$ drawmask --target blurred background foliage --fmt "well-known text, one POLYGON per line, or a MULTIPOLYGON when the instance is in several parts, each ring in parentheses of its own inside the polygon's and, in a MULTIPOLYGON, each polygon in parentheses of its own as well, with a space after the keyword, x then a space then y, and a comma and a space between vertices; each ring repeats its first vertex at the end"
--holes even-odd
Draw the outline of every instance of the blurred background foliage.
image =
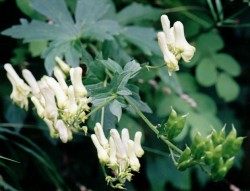
MULTIPOLYGON (((230 190, 230 186, 234 185, 244 190, 250 189, 250 163, 248 159, 250 152, 249 130, 250 122, 250 74, 249 56, 250 44, 250 10, 248 1, 234 0, 194 0, 159 0, 155 1, 143 0, 139 1, 125 0, 106 2, 112 5, 112 9, 106 17, 117 22, 126 31, 112 39, 101 39, 101 43, 94 41, 93 45, 102 51, 104 57, 109 57, 122 64, 133 57, 141 63, 148 62, 153 65, 163 64, 162 58, 156 42, 156 32, 162 30, 160 24, 160 15, 164 13, 170 17, 171 24, 179 19, 185 25, 185 33, 188 39, 196 48, 197 52, 191 62, 186 64, 181 63, 179 72, 169 78, 166 67, 156 71, 144 72, 136 81, 140 88, 140 95, 154 112, 146 116, 156 124, 167 118, 172 107, 179 113, 184 114, 189 113, 185 130, 175 141, 183 148, 199 130, 204 136, 211 131, 211 126, 217 130, 221 129, 224 124, 228 124, 228 132, 232 123, 241 136, 246 136, 242 150, 238 155, 234 166, 223 181, 213 183, 200 169, 196 168, 180 173, 173 164, 164 145, 146 128, 144 123, 135 116, 123 113, 118 129, 124 127, 134 132, 141 129, 144 133, 144 140, 143 145, 146 151, 145 156, 141 159, 142 167, 139 173, 134 176, 133 181, 126 185, 127 190, 151 190, 155 191, 168 190, 230 190)), ((59 188, 63 190, 80 190, 86 188, 94 190, 110 190, 106 185, 94 148, 89 138, 79 133, 70 143, 64 144, 50 138, 46 126, 36 115, 32 108, 27 112, 12 104, 9 97, 11 88, 3 68, 4 63, 11 62, 19 72, 21 68, 29 68, 38 79, 47 72, 51 72, 53 65, 50 60, 44 65, 44 58, 48 58, 49 53, 43 50, 51 48, 49 39, 25 42, 1 35, 0 40, 1 63, 0 74, 1 78, 0 99, 1 108, 0 121, 0 155, 19 162, 13 162, 0 158, 0 188, 7 190, 55 190, 59 188)), ((0 0, 0 31, 4 30, 20 23, 18 18, 35 19, 46 22, 47 18, 30 7, 31 0, 0 0)), ((91 54, 95 55, 95 49, 90 45, 93 37, 91 33, 82 40, 91 54)), ((71 13, 75 10, 76 0, 66 0, 67 4, 71 13)), ((112 114, 107 122, 107 128, 112 128, 115 120, 112 114)), ((18 37, 19 33, 15 30, 12 36, 18 37)))

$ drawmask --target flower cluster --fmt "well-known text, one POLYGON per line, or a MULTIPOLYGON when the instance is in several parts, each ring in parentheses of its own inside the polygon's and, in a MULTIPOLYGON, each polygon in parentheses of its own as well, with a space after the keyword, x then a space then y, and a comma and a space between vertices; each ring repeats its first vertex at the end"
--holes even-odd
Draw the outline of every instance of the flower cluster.
POLYGON ((170 76, 174 71, 178 71, 179 69, 178 61, 182 58, 185 62, 189 62, 192 58, 194 54, 195 50, 195 47, 191 46, 187 41, 185 37, 183 24, 179 21, 175 22, 173 26, 174 27, 170 27, 170 22, 167 16, 168 15, 162 15, 161 18, 161 25, 162 23, 163 32, 158 32, 157 36, 158 38, 158 43, 164 57, 164 61, 166 62, 168 68, 169 74, 170 76))
POLYGON ((123 188, 123 184, 124 184, 126 180, 130 181, 133 175, 131 172, 134 171, 138 172, 140 168, 140 164, 138 159, 144 154, 144 152, 141 146, 141 142, 142 132, 136 132, 134 140, 130 140, 128 129, 125 128, 121 131, 121 137, 116 129, 110 129, 110 136, 108 141, 103 131, 103 127, 97 122, 94 129, 95 133, 90 136, 97 150, 98 156, 100 162, 103 166, 105 165, 111 169, 112 176, 106 175, 106 181, 112 186, 116 188, 123 188))
POLYGON ((4 67, 7 72, 7 76, 12 84, 13 88, 11 95, 11 99, 19 106, 26 109, 28 108, 28 98, 30 98, 36 109, 38 114, 48 126, 52 137, 60 137, 61 141, 64 143, 72 139, 72 132, 77 132, 80 128, 87 132, 87 127, 81 127, 87 118, 86 113, 91 109, 88 105, 90 102, 90 98, 87 98, 87 91, 82 82, 82 69, 79 67, 71 68, 57 56, 56 60, 58 64, 54 69, 54 74, 55 78, 47 76, 43 76, 38 82, 31 72, 26 69, 22 70, 22 74, 27 84, 20 78, 13 68, 11 64, 5 64, 4 67), (66 78, 69 73, 72 84, 68 86, 66 82, 66 78))
POLYGON ((219 181, 223 179, 232 166, 235 158, 236 153, 240 150, 244 137, 237 137, 236 131, 234 127, 232 129, 226 137, 225 131, 225 127, 219 132, 213 129, 212 133, 203 139, 200 133, 196 134, 190 148, 189 149, 188 145, 181 155, 177 162, 177 168, 180 170, 184 170, 197 164, 202 164, 204 169, 205 165, 210 166, 210 170, 209 174, 213 180, 219 181))

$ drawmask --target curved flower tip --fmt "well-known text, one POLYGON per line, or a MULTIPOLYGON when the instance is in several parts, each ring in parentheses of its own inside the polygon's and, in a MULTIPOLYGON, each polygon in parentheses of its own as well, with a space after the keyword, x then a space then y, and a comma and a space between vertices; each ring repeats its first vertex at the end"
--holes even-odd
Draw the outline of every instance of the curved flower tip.
POLYGON ((70 68, 68 64, 63 61, 60 57, 56 56, 55 59, 57 63, 64 73, 68 74, 70 70, 70 68))
POLYGON ((91 138, 97 150, 98 157, 100 161, 100 162, 105 164, 109 162, 109 157, 107 153, 104 148, 103 148, 98 140, 97 136, 94 134, 93 135, 92 133, 91 138))

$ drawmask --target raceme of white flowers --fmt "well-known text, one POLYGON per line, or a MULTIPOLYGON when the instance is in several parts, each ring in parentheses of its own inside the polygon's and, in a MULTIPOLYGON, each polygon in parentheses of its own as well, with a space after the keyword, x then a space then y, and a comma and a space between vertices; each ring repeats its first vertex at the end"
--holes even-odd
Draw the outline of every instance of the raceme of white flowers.
POLYGON ((157 36, 158 38, 158 42, 160 49, 163 54, 164 60, 167 65, 169 74, 170 76, 174 71, 178 71, 179 69, 178 61, 182 58, 185 62, 189 62, 192 58, 194 54, 196 49, 188 43, 185 37, 183 24, 179 21, 175 22, 173 26, 174 27, 170 27, 170 22, 167 15, 162 15, 161 18, 161 22, 163 30, 163 32, 158 32, 157 36))
POLYGON ((94 130, 96 132, 90 136, 97 150, 98 157, 101 164, 105 165, 111 169, 113 176, 106 176, 106 181, 110 184, 117 188, 124 188, 122 187, 126 180, 130 181, 133 175, 131 172, 134 171, 139 172, 140 167, 140 163, 138 159, 145 153, 141 146, 141 141, 142 133, 137 131, 133 140, 130 139, 128 129, 123 128, 121 132, 121 137, 116 129, 110 129, 110 135, 109 139, 106 138, 104 133, 103 128, 100 123, 96 123, 94 130), (118 181, 118 183, 114 185, 112 184, 118 181))
POLYGON ((87 96, 87 91, 82 82, 82 69, 79 67, 71 68, 62 60, 58 57, 55 58, 58 65, 54 69, 54 74, 55 78, 47 76, 43 76, 38 82, 31 72, 26 69, 22 70, 22 74, 27 84, 20 78, 10 63, 5 64, 4 67, 7 72, 7 76, 11 83, 13 88, 12 92, 10 96, 14 103, 27 110, 28 108, 28 98, 30 98, 34 105, 37 111, 37 114, 42 118, 49 128, 50 134, 53 137, 60 137, 61 141, 65 143, 72 139, 72 133, 81 129, 87 132, 87 127, 82 125, 85 121, 87 119, 86 114, 91 109, 88 105, 91 100, 87 96), (69 74, 72 85, 67 86, 66 79, 69 74))

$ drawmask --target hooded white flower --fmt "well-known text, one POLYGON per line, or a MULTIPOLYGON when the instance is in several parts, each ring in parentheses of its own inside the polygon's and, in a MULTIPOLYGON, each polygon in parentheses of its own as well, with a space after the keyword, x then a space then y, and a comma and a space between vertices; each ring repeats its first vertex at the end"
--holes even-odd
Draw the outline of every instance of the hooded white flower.
POLYGON ((35 78, 31 72, 27 69, 23 69, 22 72, 22 74, 24 78, 31 88, 32 94, 38 98, 40 97, 40 90, 37 82, 35 78))
POLYGON ((106 138, 104 133, 103 128, 100 123, 96 123, 95 127, 94 128, 95 133, 98 139, 100 144, 101 144, 104 149, 107 149, 109 146, 108 140, 106 138))
POLYGON ((140 132, 136 132, 134 139, 134 150, 137 157, 141 157, 144 153, 144 151, 141 146, 141 141, 142 133, 140 132))
POLYGON ((68 92, 68 86, 66 82, 65 81, 65 76, 61 69, 59 67, 55 67, 54 70, 54 76, 55 76, 57 80, 64 92, 66 95, 68 92))
POLYGON ((59 136, 61 140, 63 143, 67 143, 69 139, 69 136, 68 131, 66 126, 62 120, 58 120, 56 123, 55 128, 59 133, 59 136))
POLYGON ((185 37, 184 31, 184 27, 182 23, 180 21, 176 21, 178 22, 175 22, 173 28, 174 26, 175 43, 175 47, 177 52, 180 52, 181 56, 185 62, 189 62, 192 58, 195 52, 195 47, 191 46, 187 41, 185 37))
POLYGON ((54 78, 46 76, 44 79, 45 79, 51 90, 53 90, 55 95, 56 95, 57 104, 59 108, 64 108, 68 107, 68 98, 67 96, 59 84, 54 78))
POLYGON ((160 49, 163 54, 164 60, 167 65, 169 74, 170 76, 174 71, 178 71, 179 69, 178 61, 182 58, 185 62, 189 62, 193 56, 196 49, 187 42, 185 37, 183 24, 179 21, 175 22, 173 27, 170 27, 170 22, 166 14, 161 16, 161 21, 162 27, 164 32, 160 32, 157 34, 158 38, 158 42, 160 49))
POLYGON ((85 87, 82 82, 82 69, 79 67, 75 67, 77 68, 71 68, 70 71, 70 76, 73 87, 74 87, 76 99, 77 98, 85 97, 87 95, 87 91, 85 87))
POLYGON ((175 56, 172 52, 169 51, 167 44, 166 37, 164 33, 165 32, 158 32, 158 43, 160 48, 162 52, 164 57, 164 61, 166 62, 168 69, 169 75, 173 74, 172 73, 172 72, 180 70, 179 69, 179 67, 178 62, 175 56))
POLYGON ((47 118, 52 121, 54 122, 57 118, 58 114, 58 109, 55 101, 55 97, 54 93, 47 84, 44 78, 39 81, 38 83, 39 87, 45 101, 45 105, 46 117, 47 118))
POLYGON ((137 171, 138 172, 140 168, 140 164, 138 159, 135 153, 134 146, 134 142, 131 140, 129 140, 127 144, 128 144, 128 151, 129 163, 133 171, 137 171))
POLYGON ((94 133, 93 135, 92 133, 91 138, 97 150, 98 156, 99 159, 101 163, 108 163, 109 161, 109 157, 107 153, 103 147, 101 145, 96 135, 94 133))
POLYGON ((31 89, 18 75, 14 69, 11 64, 8 63, 4 65, 4 67, 7 72, 7 76, 10 81, 12 85, 13 90, 12 91, 11 96, 10 96, 14 103, 15 103, 22 108, 26 109, 27 111, 28 107, 28 95, 30 94, 31 90, 31 89))

